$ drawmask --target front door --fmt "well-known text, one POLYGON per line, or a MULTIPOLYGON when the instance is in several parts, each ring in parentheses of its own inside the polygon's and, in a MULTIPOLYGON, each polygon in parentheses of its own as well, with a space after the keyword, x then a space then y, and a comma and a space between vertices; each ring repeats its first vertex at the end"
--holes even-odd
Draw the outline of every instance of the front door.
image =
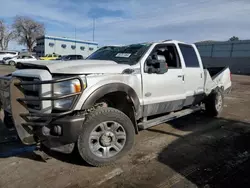
POLYGON ((150 57, 154 53, 158 54, 165 57, 166 62, 166 66, 168 66, 168 70, 165 74, 150 73, 147 64, 147 59, 142 65, 144 70, 142 70, 143 97, 144 108, 143 113, 144 116, 148 116, 174 111, 182 108, 186 97, 185 92, 183 76, 183 72, 179 56, 177 52, 176 45, 174 44, 159 44, 154 47, 149 55, 150 57))

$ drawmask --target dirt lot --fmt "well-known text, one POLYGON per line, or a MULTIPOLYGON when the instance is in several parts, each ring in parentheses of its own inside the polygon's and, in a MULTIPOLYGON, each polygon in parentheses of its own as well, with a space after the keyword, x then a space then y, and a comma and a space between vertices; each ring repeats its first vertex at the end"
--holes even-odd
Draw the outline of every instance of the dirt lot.
POLYGON ((76 156, 64 155, 56 153, 49 153, 54 158, 44 161, 33 152, 27 152, 17 156, 7 150, 12 146, 16 146, 16 143, 6 144, 0 145, 0 180, 0 187, 65 187, 69 188, 88 187, 116 188, 127 187, 131 188, 138 187, 207 187, 250 187, 250 181, 250 91, 250 76, 239 76, 233 75, 233 89, 231 95, 225 98, 224 112, 219 118, 209 118, 201 113, 194 114, 141 132, 136 138, 136 143, 132 152, 119 161, 117 165, 103 168, 96 168, 88 166, 76 156), (2 155, 5 151, 10 155, 2 155))
POLYGON ((0 64, 0 75, 3 75, 8 74, 15 70, 15 68, 11 66, 7 65, 1 65, 1 62, 0 64))

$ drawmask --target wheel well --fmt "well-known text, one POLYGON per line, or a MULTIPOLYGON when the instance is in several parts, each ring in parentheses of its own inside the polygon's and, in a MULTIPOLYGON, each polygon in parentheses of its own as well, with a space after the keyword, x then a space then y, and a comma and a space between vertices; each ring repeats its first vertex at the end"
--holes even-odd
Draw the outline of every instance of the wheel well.
POLYGON ((128 95, 124 92, 120 91, 115 91, 117 92, 112 92, 105 95, 96 101, 96 103, 103 103, 109 107, 111 107, 117 109, 121 111, 129 117, 134 125, 136 135, 138 132, 138 128, 137 123, 135 117, 135 112, 134 105, 132 101, 128 95))

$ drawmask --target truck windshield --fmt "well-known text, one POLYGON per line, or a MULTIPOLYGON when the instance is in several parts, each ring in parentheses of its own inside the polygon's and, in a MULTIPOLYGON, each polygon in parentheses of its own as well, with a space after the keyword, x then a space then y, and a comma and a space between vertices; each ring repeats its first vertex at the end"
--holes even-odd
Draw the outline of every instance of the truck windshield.
POLYGON ((145 43, 141 44, 134 44, 126 46, 106 46, 101 48, 89 56, 87 59, 94 60, 111 60, 116 62, 120 64, 127 64, 131 65, 136 64, 148 49, 149 48, 151 44, 149 43, 145 43))

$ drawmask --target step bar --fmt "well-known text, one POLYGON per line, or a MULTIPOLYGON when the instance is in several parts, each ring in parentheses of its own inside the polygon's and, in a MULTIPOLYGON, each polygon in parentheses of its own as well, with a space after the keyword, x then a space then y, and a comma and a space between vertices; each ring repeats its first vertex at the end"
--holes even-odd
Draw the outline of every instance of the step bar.
POLYGON ((183 116, 185 116, 198 111, 202 110, 202 107, 198 106, 197 106, 187 109, 176 112, 173 112, 167 115, 163 116, 153 119, 143 122, 139 123, 138 125, 139 129, 144 130, 156 125, 163 123, 179 118, 183 116))

